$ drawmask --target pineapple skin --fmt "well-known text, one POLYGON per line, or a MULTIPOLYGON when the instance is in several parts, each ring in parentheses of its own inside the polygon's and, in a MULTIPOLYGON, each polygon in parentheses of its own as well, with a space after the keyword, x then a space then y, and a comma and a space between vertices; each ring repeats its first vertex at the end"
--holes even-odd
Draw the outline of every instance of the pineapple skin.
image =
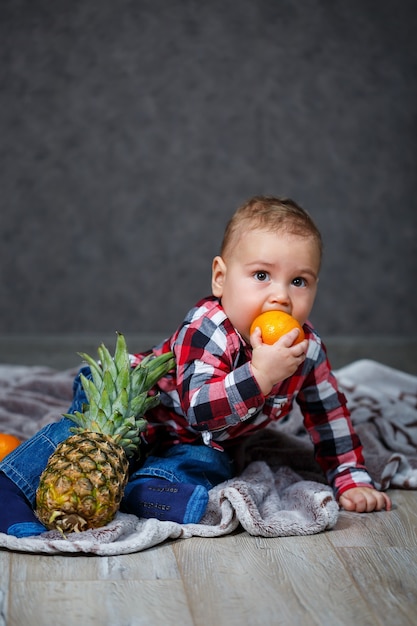
POLYGON ((63 533, 78 532, 106 525, 112 520, 119 507, 128 477, 128 459, 122 447, 114 442, 110 436, 93 432, 86 432, 73 435, 59 445, 49 461, 41 477, 37 493, 37 517, 47 528, 56 528, 63 533))

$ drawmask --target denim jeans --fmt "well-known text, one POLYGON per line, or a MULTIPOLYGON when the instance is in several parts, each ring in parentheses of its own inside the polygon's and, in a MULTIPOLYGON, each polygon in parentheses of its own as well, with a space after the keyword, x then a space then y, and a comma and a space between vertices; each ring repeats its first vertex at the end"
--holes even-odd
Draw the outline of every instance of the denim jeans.
POLYGON ((231 478, 233 466, 228 454, 203 445, 187 444, 177 444, 172 446, 161 456, 149 456, 140 468, 131 474, 129 481, 125 489, 126 496, 138 481, 148 478, 162 478, 174 482, 202 485, 208 490, 220 483, 231 478))
MULTIPOLYGON (((232 463, 227 453, 202 445, 178 444, 166 450, 163 456, 149 456, 144 462, 142 466, 131 475, 125 491, 126 496, 138 480, 151 477, 163 478, 173 482, 199 484, 208 489, 232 477, 232 463)), ((52 423, 44 427, 30 439, 22 444, 8 455, 0 464, 0 471, 7 475, 21 490, 34 507, 40 477, 47 464, 49 458, 56 448, 58 444, 73 434, 69 429, 75 425, 69 418, 63 418, 59 421, 52 423)), ((74 381, 73 388, 73 400, 68 412, 81 411, 83 403, 88 402, 79 377, 81 372, 88 378, 92 378, 89 366, 83 366, 74 381)))
MULTIPOLYGON (((49 424, 44 427, 36 434, 13 451, 0 463, 0 471, 7 475, 21 490, 32 505, 34 506, 40 477, 47 464, 49 458, 55 450, 58 444, 73 434, 69 428, 76 426, 69 418, 63 418, 59 421, 49 424)), ((88 378, 92 378, 89 366, 83 366, 73 382, 73 401, 67 413, 72 413, 77 410, 81 411, 83 403, 88 402, 79 377, 82 372, 88 378)))

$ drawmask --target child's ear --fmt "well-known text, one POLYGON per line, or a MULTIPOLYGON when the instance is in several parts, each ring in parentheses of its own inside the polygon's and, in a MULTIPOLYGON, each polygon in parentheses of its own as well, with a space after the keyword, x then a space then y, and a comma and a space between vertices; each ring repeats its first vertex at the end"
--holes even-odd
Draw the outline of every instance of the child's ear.
POLYGON ((213 259, 212 268, 212 294, 216 297, 221 298, 223 294, 223 287, 226 274, 226 265, 224 261, 221 256, 217 256, 213 259))

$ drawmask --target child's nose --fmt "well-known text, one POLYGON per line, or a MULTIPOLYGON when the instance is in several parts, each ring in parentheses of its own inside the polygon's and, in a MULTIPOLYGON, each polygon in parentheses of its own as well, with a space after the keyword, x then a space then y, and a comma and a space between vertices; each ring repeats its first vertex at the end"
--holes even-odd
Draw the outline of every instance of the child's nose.
POLYGON ((269 297, 269 301, 273 304, 277 304, 284 307, 288 307, 290 303, 290 299, 288 289, 283 285, 277 283, 273 283, 271 287, 271 291, 269 297))

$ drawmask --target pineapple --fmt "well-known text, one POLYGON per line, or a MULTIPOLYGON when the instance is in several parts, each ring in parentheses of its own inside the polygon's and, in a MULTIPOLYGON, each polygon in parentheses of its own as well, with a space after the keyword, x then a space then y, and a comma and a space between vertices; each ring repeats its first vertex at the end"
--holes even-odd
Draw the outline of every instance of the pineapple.
POLYGON ((65 533, 100 527, 111 521, 119 507, 128 478, 128 456, 139 455, 140 435, 146 428, 145 413, 160 402, 158 395, 149 395, 150 388, 175 365, 172 353, 167 353, 159 356, 149 355, 135 368, 131 368, 124 336, 118 332, 114 359, 103 344, 98 349, 99 362, 83 352, 79 354, 91 367, 92 381, 81 375, 82 384, 88 400, 82 411, 64 415, 78 425, 71 429, 75 434, 60 443, 49 459, 47 466, 41 476, 36 496, 36 513, 40 521, 49 529, 57 529, 65 533))

